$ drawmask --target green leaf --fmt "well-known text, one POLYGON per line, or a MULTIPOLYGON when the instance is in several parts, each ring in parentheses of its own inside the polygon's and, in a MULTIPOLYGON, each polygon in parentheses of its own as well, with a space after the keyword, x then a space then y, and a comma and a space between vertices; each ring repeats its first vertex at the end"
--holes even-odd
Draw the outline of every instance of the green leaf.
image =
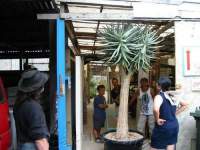
POLYGON ((103 50, 108 58, 107 61, 113 64, 118 64, 124 67, 127 71, 132 72, 139 69, 148 70, 149 67, 150 69, 150 63, 152 59, 155 59, 156 50, 161 45, 158 45, 161 41, 160 37, 157 36, 157 32, 153 31, 151 31, 149 26, 143 25, 131 24, 124 23, 126 24, 121 24, 113 25, 115 24, 108 25, 101 31, 100 35, 103 37, 101 41, 104 45, 103 50))

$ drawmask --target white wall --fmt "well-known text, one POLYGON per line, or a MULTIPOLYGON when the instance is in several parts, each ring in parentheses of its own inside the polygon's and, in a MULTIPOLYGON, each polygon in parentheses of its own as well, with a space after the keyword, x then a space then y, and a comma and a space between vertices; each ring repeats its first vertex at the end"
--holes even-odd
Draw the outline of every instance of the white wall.
MULTIPOLYGON (((185 77, 184 74, 183 52, 183 48, 186 46, 190 47, 195 46, 199 46, 200 49, 200 22, 186 22, 182 21, 180 22, 175 22, 175 32, 176 52, 176 84, 181 86, 179 98, 183 98, 189 100, 190 104, 189 109, 185 112, 179 115, 178 117, 180 128, 179 136, 179 140, 177 146, 177 150, 191 150, 191 139, 196 137, 196 127, 195 120, 190 116, 190 112, 195 111, 196 106, 200 106, 200 91, 198 92, 193 92, 192 89, 192 80, 199 79, 200 77, 185 77)), ((200 56, 195 56, 198 57, 200 56)), ((190 64, 193 65, 195 64, 190 64)))

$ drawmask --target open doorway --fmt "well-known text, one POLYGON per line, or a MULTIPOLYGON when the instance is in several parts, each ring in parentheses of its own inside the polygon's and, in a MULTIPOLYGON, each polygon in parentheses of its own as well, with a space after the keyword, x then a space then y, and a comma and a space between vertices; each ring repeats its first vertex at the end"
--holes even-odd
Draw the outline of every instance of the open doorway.
MULTIPOLYGON (((94 147, 99 150, 103 149, 103 144, 99 144, 95 143, 93 136, 93 123, 92 119, 93 109, 93 99, 96 94, 97 85, 102 84, 106 85, 106 96, 107 101, 110 105, 107 111, 107 118, 104 131, 112 128, 116 128, 116 123, 115 106, 110 103, 110 92, 112 88, 112 84, 111 81, 113 77, 110 73, 109 69, 112 70, 109 66, 107 66, 100 62, 101 58, 105 55, 100 51, 102 45, 100 41, 99 31, 103 29, 106 25, 119 23, 120 22, 98 21, 73 21, 74 29, 78 41, 80 46, 81 52, 83 56, 85 65, 85 72, 84 89, 83 112, 83 118, 84 124, 83 133, 83 149, 88 148, 94 149, 94 147), (89 59, 88 56, 92 56, 89 59)), ((146 24, 150 26, 152 30, 154 30, 158 32, 162 40, 161 45, 162 45, 157 51, 157 56, 155 60, 151 63, 151 69, 145 75, 148 79, 151 87, 156 91, 156 82, 160 76, 168 76, 172 81, 172 89, 175 89, 175 52, 174 27, 174 23, 170 21, 163 21, 157 20, 151 21, 147 21, 130 21, 130 23, 137 24, 146 24)), ((79 7, 78 11, 83 12, 92 12, 97 11, 104 12, 111 12, 115 11, 120 12, 125 12, 133 10, 128 8, 110 7, 106 6, 104 7, 89 5, 83 7, 80 5, 70 4, 72 5, 68 5, 69 9, 69 12, 77 12, 76 8, 79 7)), ((133 77, 131 84, 131 92, 133 92, 140 87, 138 84, 142 76, 139 72, 136 72, 133 77)), ((137 110, 135 110, 134 114, 129 119, 129 125, 131 129, 136 129, 137 119, 137 110)), ((116 75, 120 83, 120 75, 115 68, 116 75)), ((148 133, 145 135, 148 137, 148 133)), ((133 109, 138 109, 136 107, 133 109)))
MULTIPOLYGON (((83 16, 77 16, 75 14, 73 19, 66 19, 72 28, 70 29, 73 31, 77 41, 73 41, 69 43, 69 46, 74 47, 74 42, 77 42, 79 47, 81 56, 83 56, 84 64, 84 70, 83 109, 82 114, 80 114, 83 119, 83 136, 82 140, 84 144, 83 145, 82 149, 90 148, 94 149, 93 147, 101 149, 103 145, 95 143, 92 130, 93 126, 92 116, 93 112, 93 99, 97 93, 96 89, 98 84, 104 84, 106 88, 106 92, 105 96, 107 100, 107 102, 110 106, 107 112, 107 118, 105 128, 105 130, 112 128, 116 128, 116 119, 115 108, 112 104, 110 98, 110 94, 112 87, 111 79, 115 77, 110 74, 109 67, 99 62, 105 55, 100 50, 102 47, 101 38, 98 33, 106 26, 112 24, 116 24, 124 22, 118 19, 118 21, 104 19, 109 17, 109 15, 102 19, 99 15, 96 20, 92 13, 116 13, 120 14, 129 13, 131 14, 133 10, 132 5, 128 5, 124 3, 119 2, 118 4, 105 4, 105 5, 100 2, 95 3, 83 2, 72 2, 67 4, 68 10, 66 10, 70 13, 87 13, 89 15, 83 16), (86 19, 91 17, 92 15, 94 19, 86 19), (79 17, 85 18, 85 19, 77 19, 79 17)), ((135 24, 148 25, 152 31, 156 31, 161 38, 162 39, 161 46, 157 51, 157 56, 155 60, 151 62, 151 69, 145 73, 149 81, 150 86, 156 93, 156 82, 160 76, 168 76, 172 81, 172 89, 175 89, 175 56, 174 23, 166 19, 147 19, 141 20, 141 18, 137 20, 135 19, 126 21, 126 23, 135 24)), ((131 89, 132 95, 140 87, 139 82, 141 78, 145 74, 141 75, 140 72, 136 72, 133 76, 131 82, 131 89)), ((130 115, 129 125, 132 129, 136 129, 137 119, 137 106, 133 112, 133 119, 130 115)), ((116 73, 117 78, 120 84, 120 77, 119 73, 116 73)), ((117 72, 115 68, 114 72, 117 72)), ((146 136, 148 137, 148 132, 146 136)))
MULTIPOLYGON (((98 84, 102 84, 106 85, 106 94, 105 96, 109 105, 109 109, 107 111, 107 119, 105 125, 104 131, 114 128, 116 128, 117 117, 116 116, 115 105, 111 103, 110 92, 113 87, 111 80, 115 77, 120 81, 120 76, 116 66, 116 68, 113 71, 116 75, 112 75, 112 68, 98 61, 96 63, 97 57, 95 57, 89 61, 86 58, 86 63, 85 69, 86 73, 84 74, 89 74, 86 79, 84 85, 86 89, 90 89, 89 94, 84 103, 85 107, 84 106, 85 111, 83 111, 85 120, 84 130, 83 147, 89 145, 93 148, 99 148, 99 150, 103 149, 103 144, 95 143, 93 135, 93 123, 92 119, 93 109, 93 98, 97 93, 96 89, 98 84)), ((147 77, 149 81, 150 87, 157 93, 156 83, 160 76, 166 76, 170 78, 172 82, 172 90, 176 89, 175 88, 175 50, 174 29, 173 22, 166 22, 165 25, 161 25, 159 29, 163 29, 166 24, 172 24, 172 26, 168 29, 164 30, 161 36, 162 41, 161 46, 157 51, 157 56, 155 60, 151 64, 151 69, 142 76, 140 72, 136 72, 133 76, 131 82, 131 87, 130 92, 134 92, 140 87, 139 82, 142 77, 147 77)), ((133 109, 136 109, 133 116, 129 115, 129 127, 132 129, 136 129, 137 121, 137 106, 133 109)), ((149 149, 149 141, 146 141, 143 149, 149 149)), ((99 57, 102 55, 100 51, 96 50, 94 55, 99 57)), ((145 136, 149 139, 148 126, 146 126, 146 132, 145 136)), ((92 55, 87 53, 84 55, 92 55)), ((156 27, 152 27, 153 29, 156 27)), ((90 50, 87 51, 90 52, 90 50)), ((130 113, 131 115, 131 110, 130 113)))
MULTIPOLYGON (((93 111, 93 100, 97 93, 96 89, 98 85, 102 84, 106 86, 106 92, 105 96, 108 104, 109 104, 109 109, 105 112, 107 113, 107 117, 103 131, 106 131, 110 129, 116 128, 117 118, 116 114, 115 105, 111 101, 111 91, 113 87, 112 82, 112 78, 117 78, 120 84, 120 76, 119 71, 117 66, 111 67, 105 64, 101 60, 102 54, 97 49, 93 58, 92 58, 91 54, 84 54, 85 62, 84 72, 85 78, 84 85, 85 89, 83 90, 89 89, 89 91, 85 93, 84 99, 83 120, 84 118, 83 138, 83 147, 90 145, 91 149, 95 147, 99 149, 99 150, 103 149, 103 144, 95 143, 93 132, 93 123, 92 119, 93 111)), ((174 37, 175 31, 173 22, 170 22, 171 25, 169 29, 164 30, 160 36, 162 40, 161 46, 157 51, 157 56, 155 60, 151 62, 151 67, 149 71, 144 73, 139 71, 134 74, 131 81, 130 92, 129 91, 130 97, 140 86, 139 80, 143 77, 148 78, 150 86, 155 92, 157 92, 156 83, 160 76, 166 76, 170 78, 172 82, 171 90, 175 90, 175 41, 174 37)), ((138 108, 137 104, 133 104, 135 105, 129 113, 129 127, 132 129, 136 129, 138 118, 137 110, 138 108)), ((145 135, 147 139, 151 136, 149 135, 148 131, 148 125, 146 125, 145 135)), ((144 143, 144 149, 149 149, 149 140, 144 143)), ((163 29, 166 25, 163 25, 159 28, 163 29)), ((169 24, 169 22, 165 23, 169 24)))

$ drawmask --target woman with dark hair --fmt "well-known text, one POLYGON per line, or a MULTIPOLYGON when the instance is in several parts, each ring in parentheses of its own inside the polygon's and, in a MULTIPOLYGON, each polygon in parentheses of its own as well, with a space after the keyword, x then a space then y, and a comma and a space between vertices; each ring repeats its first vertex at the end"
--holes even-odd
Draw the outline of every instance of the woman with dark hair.
POLYGON ((178 135, 179 129, 179 125, 176 116, 177 113, 179 113, 185 109, 187 105, 187 103, 183 101, 180 101, 180 106, 177 110, 177 103, 168 92, 171 85, 171 82, 169 78, 165 77, 160 77, 159 81, 158 82, 158 87, 160 90, 159 94, 155 96, 154 103, 154 115, 156 122, 151 139, 151 150, 163 149, 170 150, 175 150, 175 146, 177 142, 178 135))
POLYGON ((37 70, 30 70, 23 73, 20 80, 18 84, 18 89, 17 98, 14 107, 14 115, 16 127, 17 135, 17 139, 18 145, 17 150, 48 150, 49 146, 48 142, 49 134, 45 119, 45 116, 41 106, 40 106, 39 102, 40 96, 44 89, 44 85, 47 81, 49 77, 45 74, 37 70))

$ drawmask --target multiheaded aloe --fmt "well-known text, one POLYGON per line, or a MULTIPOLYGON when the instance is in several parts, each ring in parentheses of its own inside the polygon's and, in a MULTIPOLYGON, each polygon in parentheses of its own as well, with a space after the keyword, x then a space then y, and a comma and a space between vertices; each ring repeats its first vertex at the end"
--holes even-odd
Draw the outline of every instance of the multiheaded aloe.
POLYGON ((118 118, 116 138, 120 140, 120 138, 124 140, 128 138, 128 100, 130 80, 131 76, 135 71, 142 70, 146 71, 150 68, 150 64, 151 60, 155 58, 155 51, 160 41, 156 31, 152 31, 149 27, 145 25, 129 24, 120 24, 116 25, 111 25, 107 26, 102 30, 100 34, 103 38, 102 37, 102 42, 104 45, 102 51, 106 53, 107 58, 104 59, 108 62, 114 65, 119 65, 121 74, 121 84, 119 114, 118 118))

